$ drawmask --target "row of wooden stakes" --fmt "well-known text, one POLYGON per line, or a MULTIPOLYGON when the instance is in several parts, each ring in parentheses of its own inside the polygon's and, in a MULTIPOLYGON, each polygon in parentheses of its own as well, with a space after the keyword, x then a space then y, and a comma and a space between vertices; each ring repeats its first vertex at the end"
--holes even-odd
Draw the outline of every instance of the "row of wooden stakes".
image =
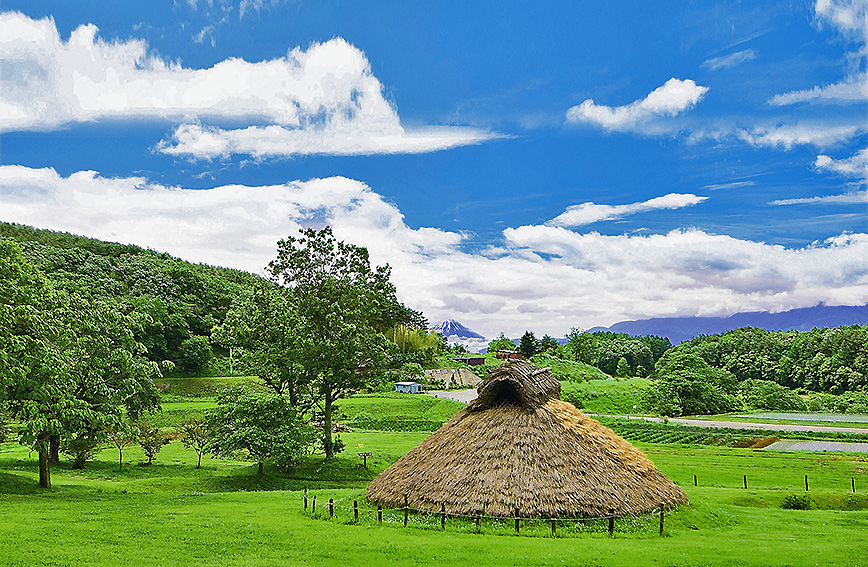
MULTIPOLYGON (((471 515, 453 514, 446 514, 445 504, 441 504, 440 517, 441 529, 445 530, 447 517, 460 518, 466 518, 475 520, 477 529, 481 527, 482 518, 486 518, 502 520, 502 517, 483 516, 482 514, 471 515)), ((310 503, 311 514, 316 513, 316 494, 310 500, 308 497, 307 488, 305 488, 303 498, 304 508, 306 512, 310 503)), ((520 534, 521 520, 531 520, 540 518, 527 518, 521 517, 519 509, 516 509, 513 519, 515 532, 520 534)), ((610 536, 614 535, 615 510, 611 509, 608 516, 595 519, 608 519, 608 532, 610 536)), ((404 505, 400 508, 403 512, 403 524, 405 528, 408 524, 410 508, 407 494, 404 498, 404 505)), ((659 508, 659 534, 663 536, 664 526, 665 508, 662 504, 659 508)), ((329 498, 328 503, 329 518, 334 518, 335 499, 329 498)), ((549 519, 552 535, 556 534, 558 518, 553 516, 549 519)), ((357 500, 353 500, 353 507, 354 521, 359 522, 359 506, 357 500)), ((377 505, 377 523, 383 523, 383 506, 377 505)))

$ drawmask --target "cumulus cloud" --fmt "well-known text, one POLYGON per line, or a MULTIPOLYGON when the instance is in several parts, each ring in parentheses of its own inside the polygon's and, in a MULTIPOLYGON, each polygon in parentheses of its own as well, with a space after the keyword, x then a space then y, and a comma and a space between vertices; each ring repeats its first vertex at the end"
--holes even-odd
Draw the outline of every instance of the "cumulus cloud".
POLYGON ((546 225, 560 227, 576 227, 596 222, 621 218, 628 215, 660 209, 676 209, 694 205, 709 198, 690 194, 683 194, 671 193, 666 195, 654 198, 647 201, 621 205, 601 205, 590 202, 569 206, 566 211, 557 217, 547 222, 546 225))
POLYGON ((703 62, 702 67, 715 71, 721 69, 734 67, 753 60, 756 58, 756 52, 752 49, 748 49, 727 55, 709 59, 703 62))
POLYGON ((840 174, 861 177, 868 182, 868 149, 863 149, 852 157, 845 159, 836 160, 827 155, 822 155, 818 156, 815 162, 815 166, 819 169, 829 170, 840 174))
POLYGON ((275 145, 287 141, 298 144, 312 142, 324 153, 379 153, 382 146, 387 153, 432 151, 491 138, 493 134, 468 128, 441 128, 407 132, 401 125, 395 106, 384 98, 382 83, 374 76, 365 54, 340 38, 289 51, 285 57, 254 63, 237 58, 227 59, 207 69, 190 69, 149 52, 146 42, 135 40, 107 42, 99 38, 96 26, 83 25, 72 32, 68 41, 62 41, 52 19, 33 20, 20 13, 0 13, 0 62, 3 66, 4 85, 0 95, 0 130, 55 129, 65 124, 110 119, 151 118, 186 123, 175 132, 174 141, 159 144, 164 152, 213 158, 213 146, 222 144, 220 155, 243 150, 276 156, 275 145), (231 131, 198 125, 207 120, 251 123, 253 128, 231 131))
POLYGON ((624 106, 614 107, 596 104, 592 99, 587 99, 579 105, 570 108, 567 112, 567 121, 574 123, 587 123, 599 126, 607 130, 618 131, 640 130, 652 119, 668 116, 674 116, 694 106, 708 91, 707 87, 699 86, 692 79, 682 80, 672 78, 643 99, 624 106))
POLYGON ((198 190, 162 186, 140 177, 106 178, 90 170, 63 176, 52 170, 0 165, 0 219, 149 247, 193 260, 259 272, 274 256, 276 241, 304 227, 330 225, 340 239, 368 247, 375 264, 390 263, 402 300, 436 321, 458 315, 462 323, 491 338, 501 331, 516 337, 526 329, 544 326, 549 335, 564 334, 570 329, 645 317, 687 315, 720 315, 749 310, 782 310, 813 305, 820 301, 836 306, 868 303, 868 234, 846 234, 804 248, 794 249, 688 230, 646 236, 581 234, 557 226, 526 226, 504 230, 503 244, 480 253, 469 252, 465 235, 428 227, 409 228, 399 209, 361 182, 339 177, 257 187, 237 185, 198 190))

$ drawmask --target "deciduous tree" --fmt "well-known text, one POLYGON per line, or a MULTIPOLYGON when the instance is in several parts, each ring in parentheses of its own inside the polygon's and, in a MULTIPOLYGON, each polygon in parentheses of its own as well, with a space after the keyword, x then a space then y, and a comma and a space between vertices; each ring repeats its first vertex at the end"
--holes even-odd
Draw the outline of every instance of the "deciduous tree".
POLYGON ((218 398, 217 407, 209 413, 210 426, 214 433, 209 449, 216 456, 232 456, 239 452, 246 452, 251 459, 257 462, 259 475, 263 473, 265 462, 269 460, 282 467, 292 467, 303 454, 313 438, 310 428, 304 424, 286 398, 270 390, 239 386, 223 392, 218 398))
POLYGON ((196 419, 191 419, 180 424, 181 440, 185 447, 193 450, 197 453, 198 459, 196 469, 201 468, 201 464, 202 456, 207 452, 215 433, 206 420, 196 419))
POLYGON ((300 237, 290 237, 278 243, 278 257, 268 265, 273 278, 292 290, 292 298, 298 325, 297 330, 302 363, 321 404, 323 416, 323 444, 327 459, 334 458, 335 448, 331 433, 335 400, 357 390, 367 382, 372 373, 385 364, 386 339, 380 331, 400 321, 401 306, 395 296, 388 266, 372 268, 367 249, 335 240, 329 227, 319 231, 303 230, 300 237))

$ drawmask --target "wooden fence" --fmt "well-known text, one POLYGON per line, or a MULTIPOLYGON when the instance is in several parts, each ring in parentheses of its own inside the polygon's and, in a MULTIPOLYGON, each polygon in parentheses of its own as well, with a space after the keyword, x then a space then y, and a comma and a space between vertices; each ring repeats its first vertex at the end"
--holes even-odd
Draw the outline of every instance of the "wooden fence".
MULTIPOLYGON (((609 536, 613 536, 615 531, 615 520, 628 518, 625 516, 617 516, 612 508, 607 516, 590 518, 577 517, 561 518, 556 517, 523 516, 518 508, 510 518, 480 514, 470 515, 454 513, 447 513, 445 504, 441 504, 439 512, 415 510, 410 507, 409 498, 405 494, 403 506, 394 510, 399 512, 398 520, 403 516, 403 526, 407 527, 410 520, 410 513, 427 518, 438 517, 441 531, 446 529, 448 519, 463 519, 475 523, 476 528, 481 530, 482 520, 494 520, 500 522, 512 520, 515 533, 520 534, 523 522, 533 521, 549 523, 552 537, 556 535, 559 526, 605 520, 609 536)), ((375 518, 381 525, 384 521, 383 507, 378 505, 376 512, 360 513, 358 500, 353 500, 351 506, 354 522, 358 523, 360 518, 373 520, 375 518)), ((309 496, 306 486, 303 493, 303 510, 316 516, 317 502, 317 495, 309 496)), ((327 502, 328 518, 334 518, 336 508, 349 507, 349 503, 347 498, 336 501, 330 497, 327 502)), ((658 531, 660 536, 664 535, 665 506, 661 505, 656 512, 659 516, 659 524, 658 531)), ((744 473, 741 485, 748 490, 748 476, 744 473)), ((804 490, 809 491, 809 477, 806 473, 804 477, 804 490)), ((856 493, 855 477, 851 477, 851 492, 856 493)), ((693 475, 694 486, 699 486, 698 475, 693 475)))

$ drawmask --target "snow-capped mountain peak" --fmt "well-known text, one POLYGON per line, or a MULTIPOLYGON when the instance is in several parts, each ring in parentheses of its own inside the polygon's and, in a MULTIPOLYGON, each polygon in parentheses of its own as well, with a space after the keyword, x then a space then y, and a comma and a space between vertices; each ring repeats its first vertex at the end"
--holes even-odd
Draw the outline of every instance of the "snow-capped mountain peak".
POLYGON ((448 338, 453 336, 463 339, 484 339, 486 338, 466 327, 457 321, 450 319, 437 324, 429 330, 439 333, 448 338))

